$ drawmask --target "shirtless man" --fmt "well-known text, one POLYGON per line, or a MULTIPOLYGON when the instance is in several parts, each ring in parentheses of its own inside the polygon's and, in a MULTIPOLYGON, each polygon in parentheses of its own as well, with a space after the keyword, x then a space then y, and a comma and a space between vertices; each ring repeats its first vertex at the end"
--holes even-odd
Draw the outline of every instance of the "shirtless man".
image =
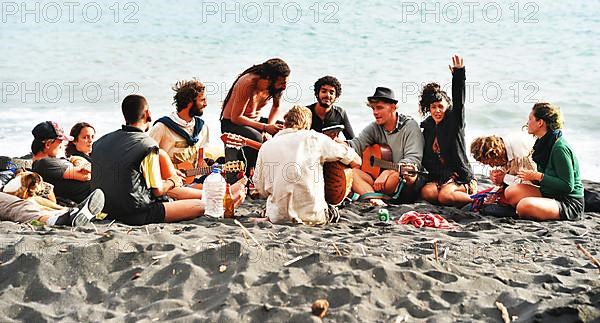
MULTIPOLYGON (((272 58, 261 64, 252 66, 246 70, 235 80, 224 101, 221 118, 221 133, 234 133, 258 142, 263 143, 265 133, 272 135, 283 129, 283 124, 276 124, 282 93, 286 88, 290 70, 286 62, 278 58, 272 58), (261 116, 261 111, 272 98, 272 106, 268 119, 261 116)), ((246 158, 247 174, 255 167, 258 151, 245 146, 243 153, 246 158)), ((243 156, 239 156, 239 151, 231 148, 225 148, 226 161, 237 160, 243 160, 243 156)))

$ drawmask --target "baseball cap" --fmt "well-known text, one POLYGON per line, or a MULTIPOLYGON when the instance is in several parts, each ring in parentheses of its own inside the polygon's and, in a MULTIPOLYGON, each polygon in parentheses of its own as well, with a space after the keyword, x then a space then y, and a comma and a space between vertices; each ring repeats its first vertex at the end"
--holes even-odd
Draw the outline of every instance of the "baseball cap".
POLYGON ((33 136, 36 140, 57 139, 69 141, 73 141, 73 137, 65 134, 63 130, 56 122, 52 121, 47 121, 37 124, 32 131, 33 136))

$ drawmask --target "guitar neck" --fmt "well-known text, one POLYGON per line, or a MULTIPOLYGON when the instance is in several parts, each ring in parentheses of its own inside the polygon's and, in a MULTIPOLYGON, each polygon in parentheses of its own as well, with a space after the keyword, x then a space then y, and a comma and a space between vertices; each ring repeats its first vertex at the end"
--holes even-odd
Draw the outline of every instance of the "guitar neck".
POLYGON ((249 139, 245 138, 244 141, 244 145, 252 148, 256 150, 258 150, 261 148, 262 144, 256 141, 249 139))
MULTIPOLYGON (((380 159, 374 158, 373 160, 373 164, 383 169, 389 169, 401 172, 402 166, 400 163, 395 163, 388 161, 380 159)), ((407 173, 412 175, 417 174, 422 175, 426 175, 429 173, 425 171, 413 170, 408 170, 407 173)))
POLYGON ((227 145, 233 146, 234 147, 238 147, 247 146, 256 150, 258 150, 261 148, 262 144, 256 141, 243 137, 239 135, 229 133, 225 133, 221 136, 221 140, 227 145))
POLYGON ((211 173, 212 169, 213 168, 208 166, 206 167, 194 168, 186 170, 185 171, 185 175, 189 177, 190 176, 201 176, 206 175, 211 173))
POLYGON ((389 169, 399 171, 400 169, 400 164, 399 164, 384 160, 375 158, 373 162, 373 165, 384 169, 389 169))

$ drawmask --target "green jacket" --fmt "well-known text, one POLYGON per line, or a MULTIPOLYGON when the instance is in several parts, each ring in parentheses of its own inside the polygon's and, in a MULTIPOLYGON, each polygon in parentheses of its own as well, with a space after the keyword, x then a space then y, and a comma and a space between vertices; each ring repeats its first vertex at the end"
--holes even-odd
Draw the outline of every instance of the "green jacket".
POLYGON ((579 198, 583 197, 584 191, 580 176, 578 161, 571 148, 565 140, 561 137, 553 145, 548 164, 543 171, 538 164, 538 171, 545 173, 543 179, 540 183, 540 190, 544 196, 557 198, 567 196, 579 198))

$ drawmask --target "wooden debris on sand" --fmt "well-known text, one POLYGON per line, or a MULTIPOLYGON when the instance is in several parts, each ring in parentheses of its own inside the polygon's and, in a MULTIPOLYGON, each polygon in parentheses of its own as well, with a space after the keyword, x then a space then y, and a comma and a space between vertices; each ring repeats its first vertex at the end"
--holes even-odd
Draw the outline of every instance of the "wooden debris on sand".
POLYGON ((507 308, 501 303, 499 302, 494 303, 501 313, 503 322, 506 323, 510 323, 511 321, 507 308))
POLYGON ((587 257, 588 257, 593 264, 598 268, 600 272, 600 261, 599 261, 585 248, 582 245, 578 244, 577 243, 577 248, 587 257))

